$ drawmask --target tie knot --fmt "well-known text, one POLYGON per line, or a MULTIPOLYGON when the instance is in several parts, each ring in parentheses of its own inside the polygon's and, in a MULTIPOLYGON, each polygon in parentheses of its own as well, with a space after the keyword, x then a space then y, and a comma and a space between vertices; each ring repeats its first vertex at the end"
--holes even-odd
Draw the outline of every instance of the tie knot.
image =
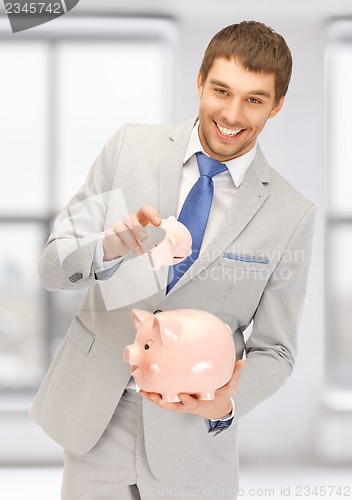
POLYGON ((227 166, 224 164, 200 152, 196 153, 199 170, 201 176, 206 176, 210 178, 227 170, 227 166))

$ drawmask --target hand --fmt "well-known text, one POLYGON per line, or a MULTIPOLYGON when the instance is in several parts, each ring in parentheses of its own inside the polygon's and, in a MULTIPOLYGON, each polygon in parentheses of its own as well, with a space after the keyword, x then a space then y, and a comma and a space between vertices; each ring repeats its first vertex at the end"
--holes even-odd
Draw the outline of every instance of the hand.
POLYGON ((232 405, 231 398, 236 391, 241 370, 245 362, 246 361, 240 360, 235 363, 233 373, 229 381, 222 387, 215 391, 215 398, 212 400, 199 400, 193 395, 183 393, 178 395, 180 402, 170 403, 163 401, 160 394, 154 393, 148 393, 142 390, 138 393, 142 396, 158 405, 160 407, 171 411, 183 413, 191 413, 206 419, 215 420, 225 417, 232 409, 232 405))
POLYGON ((142 255, 143 251, 140 244, 147 236, 143 228, 148 224, 159 226, 161 223, 161 216, 154 208, 148 205, 145 205, 140 208, 138 212, 118 221, 109 229, 105 231, 105 236, 103 241, 104 261, 110 261, 116 258, 124 256, 130 251, 137 255, 142 255))

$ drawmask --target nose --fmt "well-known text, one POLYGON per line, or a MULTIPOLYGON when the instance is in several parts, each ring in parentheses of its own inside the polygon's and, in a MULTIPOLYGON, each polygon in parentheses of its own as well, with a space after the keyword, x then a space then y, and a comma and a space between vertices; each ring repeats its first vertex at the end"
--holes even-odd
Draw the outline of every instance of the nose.
POLYGON ((235 96, 231 99, 227 100, 223 111, 224 120, 225 118, 227 125, 233 128, 240 128, 243 122, 243 104, 240 99, 235 96))
POLYGON ((124 351, 124 355, 123 357, 124 361, 130 364, 131 365, 135 365, 139 364, 138 355, 138 348, 134 345, 136 344, 131 344, 133 345, 126 346, 124 351))

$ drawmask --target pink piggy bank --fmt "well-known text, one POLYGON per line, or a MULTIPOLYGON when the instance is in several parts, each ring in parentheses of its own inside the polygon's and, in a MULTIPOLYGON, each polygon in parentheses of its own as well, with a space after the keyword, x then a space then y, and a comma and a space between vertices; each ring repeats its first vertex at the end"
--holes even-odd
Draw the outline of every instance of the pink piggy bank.
POLYGON ((167 219, 163 219, 161 225, 159 227, 165 230, 166 234, 164 239, 158 244, 150 250, 150 254, 154 270, 157 270, 163 266, 167 266, 175 264, 183 260, 192 253, 192 238, 190 233, 186 227, 173 216, 169 216, 167 219))
POLYGON ((135 309, 132 313, 132 320, 137 332, 135 343, 126 347, 123 359, 131 365, 131 373, 134 377, 136 384, 143 390, 149 392, 155 392, 162 395, 162 399, 171 402, 179 402, 178 393, 184 393, 195 394, 199 399, 208 400, 213 399, 215 390, 227 383, 232 375, 235 361, 235 347, 230 328, 217 317, 207 312, 198 310, 184 309, 161 312, 155 315, 149 312, 135 309))

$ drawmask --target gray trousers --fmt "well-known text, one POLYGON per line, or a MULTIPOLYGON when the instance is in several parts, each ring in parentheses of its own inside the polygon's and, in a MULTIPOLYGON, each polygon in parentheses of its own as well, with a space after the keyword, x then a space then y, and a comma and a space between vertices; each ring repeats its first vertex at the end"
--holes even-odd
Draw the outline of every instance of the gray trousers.
POLYGON ((118 407, 102 437, 91 451, 84 455, 76 455, 64 450, 64 470, 62 488, 62 500, 146 500, 160 498, 206 498, 213 499, 226 498, 232 500, 236 498, 233 487, 220 487, 211 491, 202 488, 183 486, 179 483, 166 485, 159 482, 153 475, 149 467, 146 455, 144 440, 142 410, 142 398, 135 391, 128 389, 124 393, 119 403, 118 407))

